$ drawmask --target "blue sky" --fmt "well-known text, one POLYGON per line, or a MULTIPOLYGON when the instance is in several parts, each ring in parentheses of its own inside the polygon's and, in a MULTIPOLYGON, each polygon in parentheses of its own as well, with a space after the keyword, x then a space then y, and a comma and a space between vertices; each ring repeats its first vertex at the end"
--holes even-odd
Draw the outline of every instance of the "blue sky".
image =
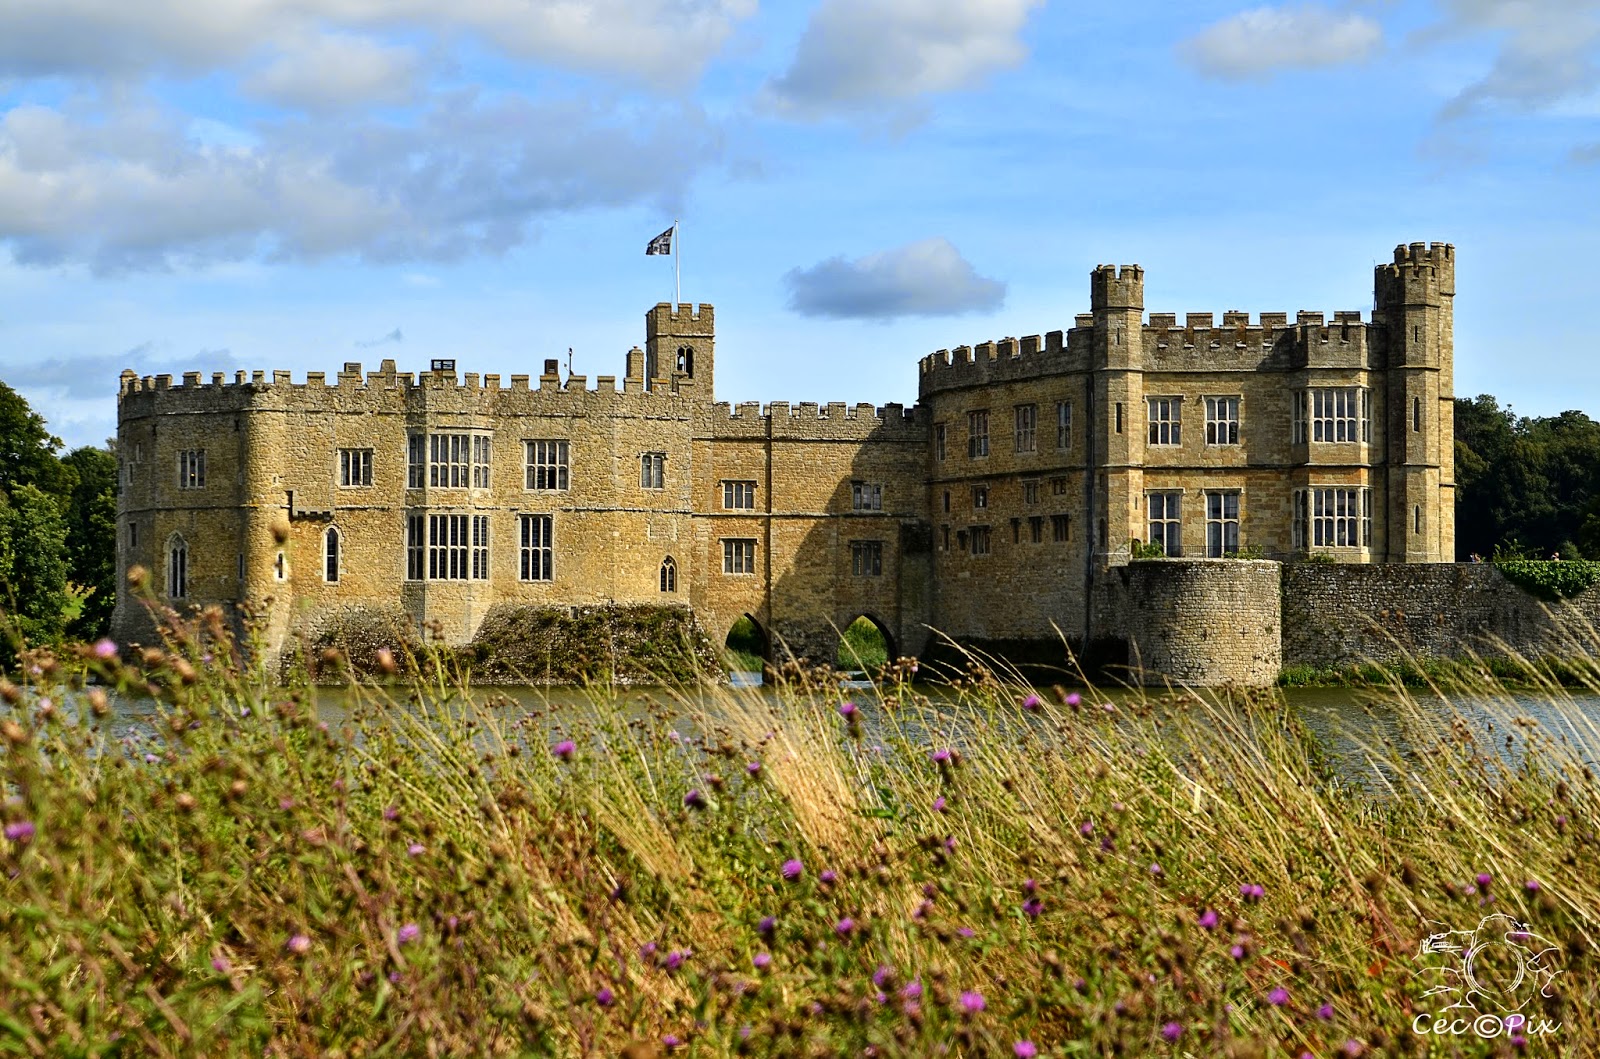
POLYGON ((1099 262, 1142 263, 1153 312, 1369 309, 1372 267, 1402 241, 1445 240, 1458 244, 1457 394, 1493 393, 1525 415, 1600 407, 1588 309, 1600 288, 1600 0, 1407 0, 1253 6, 1225 0, 1109 5, 1011 0, 265 0, 7 0, 0 8, 0 377, 22 391, 69 444, 97 443, 113 432, 118 371, 321 370, 393 356, 406 371, 452 356, 463 371, 527 373, 571 347, 579 374, 619 374, 649 306, 672 296, 671 259, 643 256, 644 242, 680 217, 684 299, 717 305, 719 399, 914 402, 917 358, 937 348, 1064 328, 1087 306, 1087 272, 1099 262))

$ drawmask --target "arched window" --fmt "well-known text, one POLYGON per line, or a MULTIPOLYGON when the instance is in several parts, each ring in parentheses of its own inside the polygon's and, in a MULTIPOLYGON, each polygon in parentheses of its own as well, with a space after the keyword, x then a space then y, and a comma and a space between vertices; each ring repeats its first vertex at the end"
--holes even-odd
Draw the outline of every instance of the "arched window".
POLYGON ((175 533, 169 540, 167 554, 167 594, 170 599, 181 599, 187 597, 188 577, 188 564, 187 543, 181 535, 175 533))
POLYGON ((693 377, 693 365, 694 351, 692 347, 686 345, 678 347, 677 356, 677 371, 682 374, 691 378, 693 377))
POLYGON ((668 555, 661 564, 659 576, 660 591, 664 593, 675 593, 677 589, 676 563, 672 557, 668 555))
POLYGON ((335 527, 330 526, 324 533, 324 571, 325 581, 329 583, 335 583, 339 582, 340 562, 340 548, 341 538, 339 530, 335 527))

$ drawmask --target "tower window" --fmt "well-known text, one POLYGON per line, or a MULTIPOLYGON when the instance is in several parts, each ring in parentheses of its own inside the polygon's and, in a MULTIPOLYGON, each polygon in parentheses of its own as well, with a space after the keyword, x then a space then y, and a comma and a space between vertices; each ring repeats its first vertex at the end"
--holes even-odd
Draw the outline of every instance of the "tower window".
POLYGON ((169 542, 167 560, 167 592, 169 599, 182 599, 188 595, 188 556, 186 540, 180 535, 174 535, 169 542))
POLYGON ((340 576, 340 534, 337 528, 330 526, 324 533, 324 578, 327 583, 338 583, 340 576))
POLYGON ((667 556, 662 562, 659 573, 659 585, 661 593, 675 593, 677 589, 677 573, 675 561, 671 556, 667 556))
POLYGON ((677 371, 686 376, 692 378, 694 373, 694 351, 691 346, 685 345, 679 347, 677 351, 677 371))

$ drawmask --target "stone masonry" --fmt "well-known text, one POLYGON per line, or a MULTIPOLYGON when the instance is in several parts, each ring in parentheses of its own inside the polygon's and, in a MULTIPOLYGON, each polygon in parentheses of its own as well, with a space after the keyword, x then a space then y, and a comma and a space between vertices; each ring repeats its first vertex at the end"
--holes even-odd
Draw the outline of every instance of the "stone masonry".
MULTIPOLYGON (((840 630, 862 615, 880 626, 895 653, 918 654, 934 629, 961 640, 1128 638, 1126 606, 1108 604, 1134 542, 1158 541, 1170 556, 1293 558, 1319 552, 1342 563, 1445 563, 1453 557, 1452 362, 1453 246, 1412 243, 1375 271, 1375 313, 1223 314, 1144 314, 1141 268, 1102 266, 1091 273, 1090 308, 1069 330, 936 352, 920 361, 918 405, 716 403, 713 307, 660 304, 646 313, 645 346, 628 352, 622 377, 562 375, 554 360, 538 376, 458 374, 450 361, 419 374, 353 364, 294 383, 287 372, 141 377, 124 371, 119 395, 119 569, 145 566, 158 595, 180 604, 251 602, 266 615, 269 650, 358 614, 441 631, 447 641, 469 643, 492 608, 687 604, 716 641, 746 614, 768 635, 772 654, 832 658, 840 630)), ((139 602, 120 598, 113 630, 125 642, 152 635, 139 602)))

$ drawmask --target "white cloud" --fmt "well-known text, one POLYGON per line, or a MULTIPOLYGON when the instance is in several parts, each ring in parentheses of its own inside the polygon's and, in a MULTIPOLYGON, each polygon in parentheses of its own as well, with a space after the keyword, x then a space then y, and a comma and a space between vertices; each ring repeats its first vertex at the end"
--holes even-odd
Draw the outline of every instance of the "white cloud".
POLYGON ((1004 303, 1005 283, 980 276, 947 239, 934 237, 849 261, 841 256, 827 259, 808 269, 794 269, 784 277, 790 293, 789 308, 805 316, 885 320, 903 316, 943 316, 996 310, 1004 303))
POLYGON ((443 260, 504 251, 524 241, 539 218, 552 212, 645 203, 671 209, 694 174, 719 155, 719 141, 700 112, 675 105, 640 106, 621 116, 592 101, 543 101, 461 92, 442 96, 406 123, 348 116, 335 120, 309 117, 257 127, 257 146, 227 147, 197 142, 185 132, 187 119, 149 104, 21 106, 0 115, 0 241, 22 265, 85 263, 100 273, 242 260, 312 258, 349 254, 380 261, 443 260))
POLYGON ((1383 42, 1383 31, 1376 21, 1358 13, 1335 11, 1313 2, 1293 5, 1255 7, 1212 24, 1179 46, 1182 55, 1204 75, 1229 80, 1264 78, 1281 69, 1301 69, 1339 65, 1366 60, 1379 50, 1383 42))
MULTIPOLYGON (((131 368, 142 375, 161 373, 179 375, 185 371, 213 372, 230 372, 240 367, 227 348, 202 350, 186 356, 158 350, 153 342, 145 342, 119 353, 93 353, 67 358, 29 360, 5 366, 6 381, 20 391, 75 400, 102 399, 115 392, 118 376, 123 369, 131 368)), ((103 419, 97 430, 105 431, 103 419)))
POLYGON ((408 101, 416 90, 419 71, 418 55, 410 48, 386 46, 369 38, 344 34, 318 34, 296 46, 287 47, 263 68, 245 79, 242 86, 247 93, 302 110, 332 109, 361 104, 399 104, 408 101))
POLYGON ((1445 117, 1457 117, 1484 106, 1502 106, 1523 110, 1541 109, 1591 93, 1600 85, 1600 0, 1442 0, 1446 20, 1422 34, 1424 39, 1488 33, 1500 37, 1499 51, 1487 74, 1465 87, 1445 110, 1445 117))
POLYGON ((694 80, 722 47, 738 21, 754 13, 757 0, 203 0, 8 0, 0 6, 0 75, 135 76, 155 72, 201 73, 229 68, 251 57, 295 50, 299 42, 325 32, 340 36, 418 31, 469 35, 490 49, 514 58, 550 63, 574 69, 620 74, 661 85, 684 85, 694 80))
POLYGON ((807 24, 788 72, 768 85, 768 92, 781 108, 804 115, 859 108, 879 103, 906 101, 925 94, 963 88, 992 72, 1021 64, 1028 52, 1019 37, 1028 16, 1044 0, 824 0, 807 24))

